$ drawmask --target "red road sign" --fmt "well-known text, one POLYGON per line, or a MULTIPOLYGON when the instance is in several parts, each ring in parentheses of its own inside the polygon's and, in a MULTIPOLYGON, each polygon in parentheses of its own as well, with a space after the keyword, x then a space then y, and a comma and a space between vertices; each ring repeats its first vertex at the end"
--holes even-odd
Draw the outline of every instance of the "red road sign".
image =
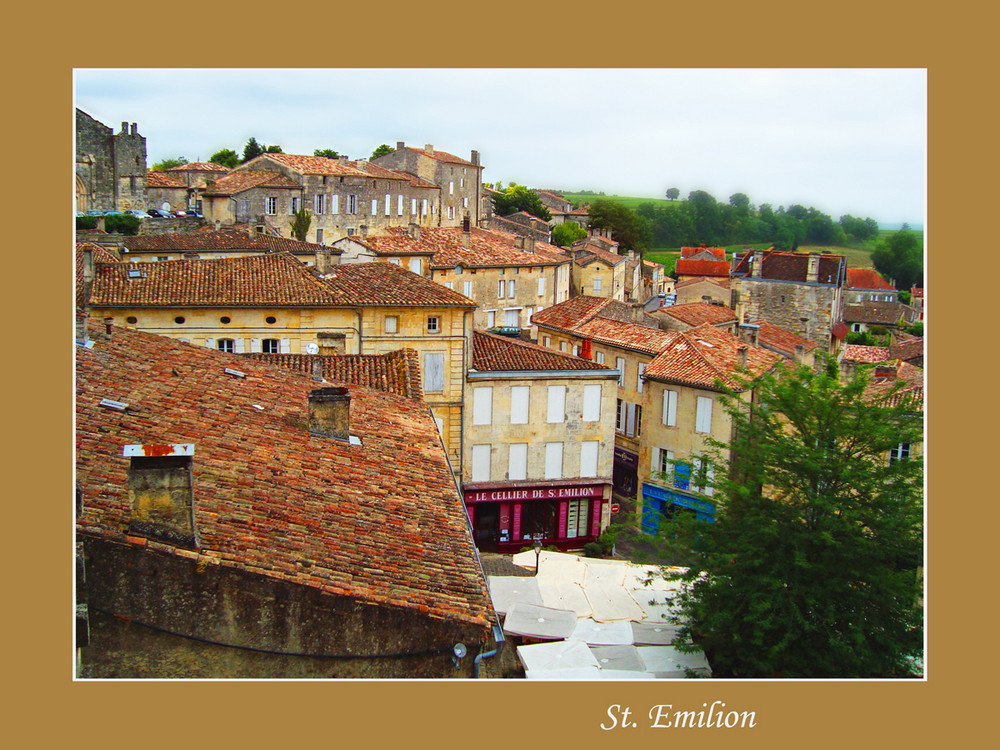
POLYGON ((616 514, 620 511, 620 507, 619 504, 615 503, 610 506, 610 511, 612 514, 616 514))

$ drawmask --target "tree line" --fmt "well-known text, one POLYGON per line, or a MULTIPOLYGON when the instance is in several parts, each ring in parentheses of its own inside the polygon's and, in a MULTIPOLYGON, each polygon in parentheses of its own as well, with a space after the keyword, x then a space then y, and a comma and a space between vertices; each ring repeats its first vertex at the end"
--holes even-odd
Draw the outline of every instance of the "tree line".
MULTIPOLYGON (((278 145, 266 145, 258 142, 255 137, 250 137, 242 150, 242 156, 234 150, 229 148, 223 148, 213 154, 208 161, 229 168, 233 168, 265 153, 283 153, 282 147, 278 145)), ((151 167, 152 171, 162 171, 189 163, 187 158, 180 156, 164 159, 155 163, 151 167)), ((334 148, 314 149, 313 155, 334 159, 339 158, 340 154, 334 148)), ((370 158, 374 159, 394 151, 392 147, 387 144, 381 144, 373 152, 370 158)))

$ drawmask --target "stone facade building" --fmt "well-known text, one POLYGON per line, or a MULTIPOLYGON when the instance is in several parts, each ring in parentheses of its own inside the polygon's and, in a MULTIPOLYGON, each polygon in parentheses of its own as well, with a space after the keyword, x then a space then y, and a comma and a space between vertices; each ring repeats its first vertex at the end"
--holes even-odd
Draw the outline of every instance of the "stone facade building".
POLYGON ((474 332, 472 365, 466 376, 466 404, 462 489, 478 548, 485 550, 515 551, 532 542, 577 549, 596 538, 609 523, 614 442, 614 418, 617 372, 590 360, 560 353, 527 342, 478 331, 474 332))
POLYGON ((76 211, 146 209, 146 139, 137 132, 137 123, 122 122, 121 132, 117 133, 81 110, 76 108, 76 211))
POLYGON ((734 259, 731 274, 731 305, 740 320, 767 321, 821 345, 831 353, 839 346, 844 299, 843 295, 847 266, 845 257, 840 255, 756 250, 738 254, 734 259))
POLYGON ((165 171, 148 171, 146 179, 146 207, 151 208, 158 208, 168 212, 183 210, 187 207, 188 188, 182 179, 165 171))

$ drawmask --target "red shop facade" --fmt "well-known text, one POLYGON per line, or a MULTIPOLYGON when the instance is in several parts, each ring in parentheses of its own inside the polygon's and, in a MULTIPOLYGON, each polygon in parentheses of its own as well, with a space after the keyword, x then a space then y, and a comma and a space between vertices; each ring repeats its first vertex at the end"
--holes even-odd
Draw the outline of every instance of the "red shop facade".
POLYGON ((516 552, 539 541, 546 547, 555 546, 561 549, 578 548, 597 538, 608 523, 612 482, 588 480, 571 483, 487 483, 467 484, 462 489, 477 548, 484 551, 516 552))

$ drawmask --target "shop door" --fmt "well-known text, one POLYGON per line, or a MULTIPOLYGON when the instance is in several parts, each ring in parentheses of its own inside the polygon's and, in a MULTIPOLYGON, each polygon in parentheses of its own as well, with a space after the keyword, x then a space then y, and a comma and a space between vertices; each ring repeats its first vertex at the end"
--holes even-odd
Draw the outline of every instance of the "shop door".
POLYGON ((476 547, 482 551, 495 552, 497 548, 498 518, 498 506, 495 502, 477 505, 474 520, 474 535, 476 547))

